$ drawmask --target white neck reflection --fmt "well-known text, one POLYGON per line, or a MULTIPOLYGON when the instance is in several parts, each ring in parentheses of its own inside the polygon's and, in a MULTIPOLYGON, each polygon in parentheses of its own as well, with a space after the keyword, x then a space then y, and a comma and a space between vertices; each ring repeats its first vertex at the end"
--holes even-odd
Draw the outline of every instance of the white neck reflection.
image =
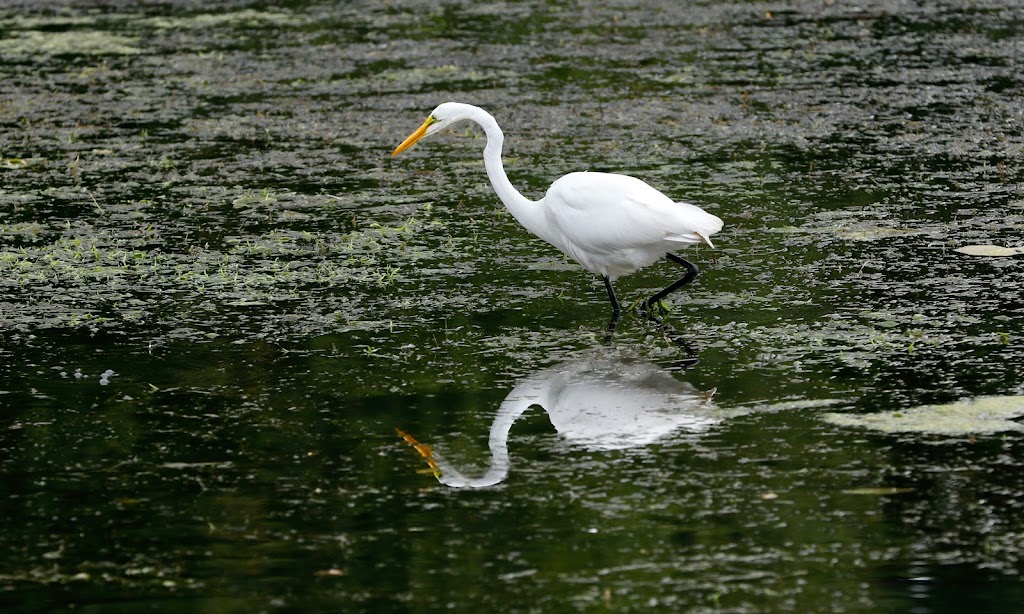
POLYGON ((712 400, 715 390, 699 391, 689 383, 680 381, 655 365, 621 353, 613 348, 601 348, 524 378, 508 395, 497 411, 489 432, 490 464, 481 477, 466 476, 429 448, 400 431, 401 435, 425 457, 438 481, 449 486, 478 488, 496 485, 506 478, 510 467, 508 440, 511 427, 525 411, 535 405, 544 409, 557 432, 567 440, 590 449, 611 450, 644 446, 676 432, 699 433, 706 431, 719 422, 712 400))

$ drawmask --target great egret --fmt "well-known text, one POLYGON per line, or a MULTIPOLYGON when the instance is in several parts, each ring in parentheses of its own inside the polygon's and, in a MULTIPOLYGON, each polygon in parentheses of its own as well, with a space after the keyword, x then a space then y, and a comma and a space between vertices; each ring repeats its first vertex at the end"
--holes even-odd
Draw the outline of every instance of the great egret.
POLYGON ((540 201, 530 201, 513 187, 504 170, 501 158, 504 136, 494 117, 481 108, 468 104, 449 102, 437 106, 423 123, 390 154, 395 156, 425 137, 439 132, 457 122, 466 120, 479 124, 488 139, 483 153, 486 172, 495 191, 510 212, 526 229, 560 250, 591 272, 602 276, 612 308, 611 330, 615 327, 621 309, 611 284, 617 279, 645 267, 664 257, 688 269, 685 275, 645 301, 644 306, 648 308, 697 277, 697 266, 671 252, 684 246, 703 243, 713 247, 710 237, 721 230, 723 223, 721 219, 692 204, 676 202, 641 180, 630 176, 597 172, 573 172, 556 180, 540 201))
POLYGON ((524 412, 534 405, 542 407, 556 431, 568 442, 592 450, 617 450, 643 447, 680 431, 691 434, 705 433, 730 413, 720 409, 711 401, 716 389, 702 391, 637 356, 599 349, 586 352, 567 362, 538 372, 520 381, 497 410, 490 429, 488 443, 491 455, 489 465, 480 477, 468 476, 457 469, 429 446, 400 430, 399 435, 422 455, 440 483, 454 487, 486 487, 500 483, 507 476, 510 465, 508 439, 512 426, 524 412))

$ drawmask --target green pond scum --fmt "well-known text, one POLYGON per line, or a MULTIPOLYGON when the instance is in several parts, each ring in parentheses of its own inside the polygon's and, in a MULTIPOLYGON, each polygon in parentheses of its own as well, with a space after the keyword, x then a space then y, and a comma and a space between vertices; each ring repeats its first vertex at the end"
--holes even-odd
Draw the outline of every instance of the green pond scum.
POLYGON ((826 420, 841 426, 855 426, 873 429, 888 433, 915 432, 941 435, 964 436, 1016 431, 1024 431, 1024 423, 1015 420, 1024 415, 1024 397, 1014 396, 981 397, 940 405, 931 405, 860 415, 830 413, 823 416, 826 420))
MULTIPOLYGON (((1023 604, 1024 246, 1024 10, 1016 0, 813 2, 524 0, 520 2, 312 0, 131 3, 117 0, 0 3, 0 520, 0 610, 14 612, 460 611, 903 612, 1009 612, 1023 604), (431 109, 450 99, 488 108, 506 133, 504 164, 513 185, 533 200, 565 173, 583 170, 627 173, 725 220, 714 246, 686 251, 702 275, 670 298, 658 322, 625 310, 612 343, 604 344, 609 305, 601 281, 519 227, 494 195, 483 170, 483 134, 464 126, 393 161, 388 154, 431 109), (475 479, 497 466, 482 488, 454 488, 432 476, 424 458, 475 479)), ((620 302, 631 305, 674 280, 674 266, 663 262, 617 282, 620 302)))

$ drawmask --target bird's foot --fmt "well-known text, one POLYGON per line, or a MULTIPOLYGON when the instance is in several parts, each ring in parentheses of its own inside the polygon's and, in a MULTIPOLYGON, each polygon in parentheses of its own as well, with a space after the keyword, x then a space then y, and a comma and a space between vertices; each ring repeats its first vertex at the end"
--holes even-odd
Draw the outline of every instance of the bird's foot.
POLYGON ((670 314, 672 310, 669 304, 663 299, 653 303, 648 300, 642 300, 639 304, 639 311, 651 318, 656 318, 670 314))

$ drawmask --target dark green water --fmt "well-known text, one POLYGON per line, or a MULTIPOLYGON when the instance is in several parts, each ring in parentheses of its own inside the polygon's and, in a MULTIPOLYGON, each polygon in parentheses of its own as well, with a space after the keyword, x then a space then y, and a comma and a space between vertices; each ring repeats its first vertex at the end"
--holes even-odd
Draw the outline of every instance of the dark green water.
MULTIPOLYGON (((490 608, 496 611, 1009 612, 1024 603, 1024 400, 1023 276, 1019 259, 969 256, 953 251, 969 244, 1019 246, 1024 225, 1024 10, 1011 0, 931 2, 517 2, 216 3, 7 2, 0 12, 0 599, 9 611, 391 611, 490 608), (584 169, 633 173, 677 199, 699 203, 726 221, 715 248, 689 251, 703 275, 671 301, 670 332, 628 311, 611 346, 602 344, 609 310, 601 282, 522 230, 496 200, 482 170, 480 132, 461 128, 390 160, 389 151, 446 99, 475 103, 491 111, 506 131, 506 167, 514 184, 536 199, 558 175, 584 169), (490 488, 460 489, 440 484, 395 428, 434 448, 442 461, 471 477, 486 473, 490 424, 516 404, 516 392, 554 382, 596 407, 611 396, 640 425, 642 398, 688 420, 668 426, 589 425, 552 402, 526 410, 510 429, 508 470, 490 488), (942 403, 1002 396, 996 418, 956 405, 949 423, 942 403), (691 396, 716 387, 710 403, 691 396)), ((666 262, 618 282, 619 298, 630 304, 669 282, 678 271, 666 262)))

